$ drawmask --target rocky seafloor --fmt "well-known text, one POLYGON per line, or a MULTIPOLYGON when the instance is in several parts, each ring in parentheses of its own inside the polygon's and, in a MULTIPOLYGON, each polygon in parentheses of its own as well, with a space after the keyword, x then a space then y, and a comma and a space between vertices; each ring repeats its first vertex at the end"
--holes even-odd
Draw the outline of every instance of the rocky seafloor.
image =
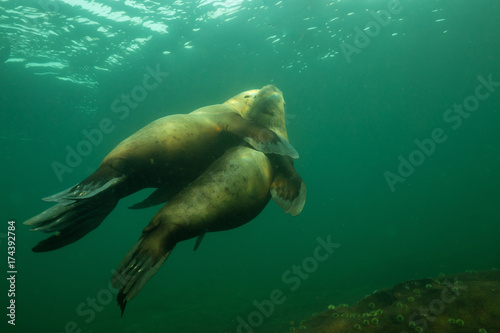
POLYGON ((438 277, 431 279, 425 279, 403 282, 389 289, 379 290, 370 295, 363 298, 356 304, 350 306, 346 304, 330 305, 324 312, 316 314, 297 325, 291 327, 287 330, 305 333, 379 332, 388 333, 411 333, 415 332, 450 333, 454 332, 467 333, 500 333, 500 270, 490 270, 477 272, 469 271, 459 274, 438 277))

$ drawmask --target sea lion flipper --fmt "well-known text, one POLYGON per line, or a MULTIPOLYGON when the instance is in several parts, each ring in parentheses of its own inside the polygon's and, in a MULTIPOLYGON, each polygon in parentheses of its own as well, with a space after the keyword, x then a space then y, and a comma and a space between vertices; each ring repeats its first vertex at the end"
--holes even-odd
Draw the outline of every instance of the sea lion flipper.
POLYGON ((132 300, 143 287, 146 283, 158 270, 167 259, 171 252, 171 250, 164 255, 159 260, 155 260, 154 257, 140 250, 140 242, 134 246, 120 264, 112 278, 111 282, 113 286, 119 290, 117 297, 117 301, 122 311, 122 315, 125 308, 126 302, 132 300))
POLYGON ((136 296, 146 283, 158 270, 161 266, 168 258, 176 244, 168 241, 168 236, 165 238, 161 231, 162 228, 158 228, 158 222, 153 220, 144 230, 139 240, 129 251, 117 268, 112 277, 111 282, 114 288, 119 289, 117 300, 123 313, 126 303, 136 296))
POLYGON ((249 144, 255 149, 267 154, 275 154, 289 156, 295 159, 299 157, 299 155, 293 146, 274 132, 268 128, 253 121, 242 118, 239 114, 228 114, 218 123, 221 129, 239 137, 249 144))
POLYGON ((275 173, 270 188, 270 192, 274 201, 283 209, 285 213, 295 216, 299 215, 305 205, 306 195, 306 185, 293 166, 293 160, 285 156, 275 156, 271 158, 275 171, 275 173))
POLYGON ((98 226, 114 208, 118 202, 118 198, 113 195, 114 191, 126 177, 117 175, 113 169, 105 168, 100 168, 96 172, 80 183, 66 190, 46 198, 42 200, 58 203, 56 205, 35 216, 24 222, 25 225, 32 226, 31 231, 41 231, 47 233, 55 232, 57 234, 42 241, 33 248, 33 252, 42 252, 54 250, 74 242, 79 239, 98 226))
POLYGON ((253 148, 259 151, 263 152, 267 154, 273 154, 284 155, 289 156, 295 159, 299 157, 298 153, 292 145, 270 130, 263 127, 260 131, 263 133, 263 137, 267 136, 272 138, 270 140, 264 139, 260 136, 248 136, 243 138, 243 140, 250 144, 253 148))
POLYGON ((167 202, 175 193, 172 193, 172 189, 166 187, 162 187, 157 189, 153 192, 144 200, 129 207, 127 208, 132 209, 139 209, 151 207, 160 204, 167 202))
POLYGON ((115 177, 105 181, 101 180, 97 181, 82 182, 61 192, 57 193, 53 195, 42 199, 43 201, 50 202, 62 202, 70 200, 80 200, 90 198, 95 196, 111 187, 115 186, 118 183, 123 180, 123 177, 115 177))
POLYGON ((55 250, 72 243, 78 240, 97 227, 113 209, 116 206, 116 202, 109 202, 105 204, 97 205, 86 200, 83 200, 68 204, 64 202, 58 204, 23 223, 33 226, 32 231, 41 231, 47 233, 55 232, 54 235, 38 243, 32 250, 35 252, 45 252, 55 250))
POLYGON ((282 183, 278 186, 275 184, 272 185, 270 190, 273 200, 283 209, 285 213, 290 214, 293 216, 296 216, 300 214, 305 204, 306 192, 306 187, 303 181, 300 182, 300 186, 298 188, 294 185, 290 185, 294 181, 282 183))
POLYGON ((195 245, 193 251, 196 251, 199 247, 206 233, 204 233, 202 234, 197 237, 195 245))

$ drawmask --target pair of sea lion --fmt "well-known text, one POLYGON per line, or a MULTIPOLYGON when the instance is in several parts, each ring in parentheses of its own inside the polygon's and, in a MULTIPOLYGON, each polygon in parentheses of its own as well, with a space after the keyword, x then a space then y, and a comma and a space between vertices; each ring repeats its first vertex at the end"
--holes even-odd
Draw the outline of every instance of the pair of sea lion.
POLYGON ((289 143, 284 118, 284 102, 282 94, 276 87, 270 85, 258 90, 248 91, 238 95, 223 104, 201 108, 189 114, 168 116, 155 121, 122 142, 108 154, 97 171, 80 183, 65 191, 45 199, 59 204, 25 222, 35 230, 58 233, 35 246, 34 251, 47 251, 59 248, 77 240, 99 225, 115 206, 118 200, 145 187, 158 188, 149 198, 132 208, 145 207, 167 201, 144 230, 138 242, 129 252, 119 266, 112 280, 113 285, 119 289, 118 302, 123 313, 126 303, 136 295, 167 258, 177 243, 197 236, 196 249, 205 233, 235 228, 249 222, 261 212, 271 197, 288 213, 295 215, 299 214, 305 202, 305 185, 293 167, 293 159, 299 156, 289 143))
POLYGON ((142 208, 165 202, 199 176, 203 171, 229 148, 237 145, 243 141, 249 142, 253 147, 266 153, 288 154, 293 157, 298 156, 295 150, 288 143, 266 127, 247 117, 258 90, 252 90, 241 93, 222 104, 204 107, 187 114, 179 114, 163 117, 151 123, 120 143, 106 156, 98 169, 86 179, 67 190, 43 199, 49 202, 58 202, 58 204, 25 222, 33 230, 57 234, 41 242, 32 249, 36 252, 50 251, 72 243, 97 227, 114 208, 120 199, 144 188, 158 188, 150 197, 131 208, 142 208))

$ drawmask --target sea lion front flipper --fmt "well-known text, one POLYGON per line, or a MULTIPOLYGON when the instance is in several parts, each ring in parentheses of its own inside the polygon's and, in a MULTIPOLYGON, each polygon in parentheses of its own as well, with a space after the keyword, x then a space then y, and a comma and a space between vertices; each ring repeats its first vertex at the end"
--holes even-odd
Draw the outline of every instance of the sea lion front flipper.
POLYGON ((157 189, 153 192, 144 200, 129 207, 127 208, 132 209, 139 209, 151 207, 160 204, 167 202, 172 196, 176 194, 177 193, 173 193, 172 189, 167 187, 162 187, 157 189))
POLYGON ((276 169, 270 188, 270 192, 274 201, 283 209, 285 213, 295 216, 300 214, 305 204, 306 194, 306 186, 304 182, 293 167, 293 160, 285 156, 275 156, 271 158, 276 169))
POLYGON ((267 154, 272 154, 285 155, 294 158, 298 158, 299 155, 293 146, 274 132, 267 128, 253 121, 242 118, 239 114, 231 113, 225 116, 218 124, 222 131, 225 131, 241 138, 257 150, 267 154))
POLYGON ((296 216, 300 214, 305 204, 306 192, 306 188, 305 184, 301 179, 299 187, 292 185, 290 188, 290 184, 295 183, 293 179, 292 182, 288 181, 280 184, 273 183, 270 190, 273 200, 283 209, 285 213, 290 214, 293 216, 296 216))

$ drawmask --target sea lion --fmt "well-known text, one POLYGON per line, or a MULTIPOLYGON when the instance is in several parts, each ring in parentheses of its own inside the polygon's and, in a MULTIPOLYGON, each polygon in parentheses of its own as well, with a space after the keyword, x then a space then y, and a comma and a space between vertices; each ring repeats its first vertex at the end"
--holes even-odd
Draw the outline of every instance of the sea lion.
MULTIPOLYGON (((252 220, 264 209, 272 196, 283 208, 296 214, 300 213, 305 203, 306 189, 304 183, 293 167, 292 160, 284 156, 268 155, 246 146, 239 146, 231 148, 191 184, 173 197, 158 212, 144 230, 139 240, 131 249, 119 265, 112 279, 112 285, 119 290, 117 300, 123 314, 127 302, 133 298, 166 260, 177 243, 191 238, 198 237, 195 247, 197 249, 204 235, 208 232, 222 231, 238 227, 252 220)), ((275 86, 266 86, 260 90, 252 108, 258 106, 259 110, 251 110, 250 114, 265 114, 270 116, 260 119, 278 132, 286 134, 284 118, 284 100, 281 92, 275 86)))
POLYGON ((249 142, 253 147, 266 153, 274 153, 288 155, 294 158, 299 157, 294 148, 284 139, 259 123, 242 117, 250 108, 258 90, 251 90, 239 94, 222 104, 204 107, 187 114, 179 114, 167 116, 154 121, 120 143, 105 157, 100 166, 92 175, 76 185, 62 192, 43 199, 45 201, 59 203, 23 223, 32 226, 32 230, 56 234, 38 243, 32 250, 38 252, 54 250, 76 241, 98 226, 114 208, 120 199, 144 188, 160 188, 159 192, 154 192, 141 207, 164 202, 190 183, 229 148, 237 145, 244 141, 249 142))

